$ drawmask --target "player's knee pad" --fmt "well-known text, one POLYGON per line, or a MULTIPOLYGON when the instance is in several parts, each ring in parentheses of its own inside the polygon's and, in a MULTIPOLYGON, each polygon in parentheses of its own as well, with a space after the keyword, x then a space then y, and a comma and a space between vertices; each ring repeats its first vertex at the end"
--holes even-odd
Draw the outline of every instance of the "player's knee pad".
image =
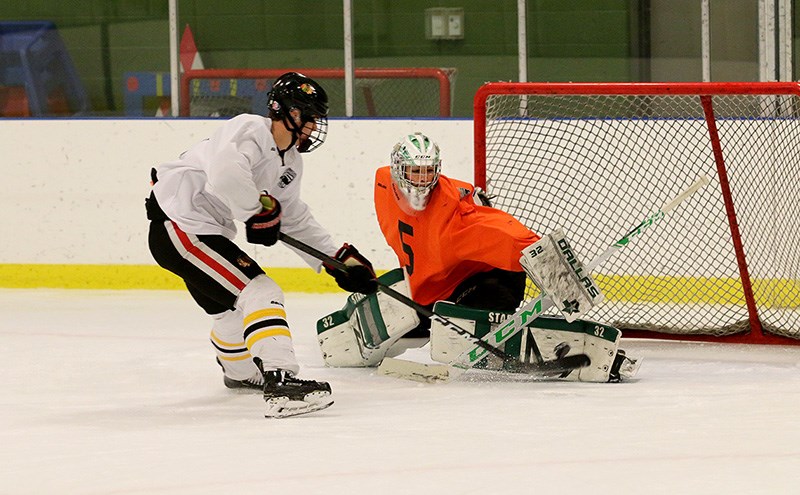
POLYGON ((242 313, 243 338, 246 346, 254 357, 260 358, 264 364, 265 368, 280 368, 290 370, 296 373, 299 369, 294 353, 290 332, 284 307, 284 296, 282 290, 272 279, 265 275, 259 275, 250 281, 237 298, 236 306, 242 313))
MULTIPOLYGON (((372 295, 350 294, 344 308, 321 318, 317 323, 318 340, 326 365, 334 367, 365 367, 379 365, 389 350, 400 338, 418 325, 420 321, 416 311, 381 292, 372 295)), ((381 276, 378 280, 401 294, 408 295, 409 291, 402 269, 395 269, 381 276)))
POLYGON ((262 274, 255 277, 248 283, 240 293, 236 301, 236 308, 241 310, 246 315, 249 309, 251 311, 255 308, 274 306, 284 307, 284 296, 283 292, 276 282, 266 275, 262 274))
POLYGON ((213 323, 210 339, 219 363, 228 377, 238 380, 244 380, 250 378, 256 374, 258 370, 253 361, 252 356, 243 339, 242 313, 238 310, 212 315, 213 323))

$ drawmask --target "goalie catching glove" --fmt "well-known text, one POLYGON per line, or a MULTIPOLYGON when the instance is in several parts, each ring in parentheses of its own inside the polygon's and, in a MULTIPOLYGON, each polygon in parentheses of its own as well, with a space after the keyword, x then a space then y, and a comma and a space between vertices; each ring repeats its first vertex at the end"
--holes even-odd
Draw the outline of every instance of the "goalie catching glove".
POLYGON ((475 187, 473 193, 473 198, 476 204, 479 204, 483 206, 489 207, 493 207, 492 200, 497 196, 493 195, 489 195, 486 191, 479 187, 475 187))
POLYGON ((325 267, 326 272, 332 276, 336 281, 339 287, 348 292, 355 292, 368 295, 377 292, 378 288, 375 272, 371 263, 362 255, 358 251, 354 246, 345 243, 335 254, 334 259, 341 262, 346 266, 346 270, 341 270, 323 263, 325 267))
POLYGON ((277 199, 263 191, 260 197, 262 208, 261 212, 253 216, 245 222, 246 230, 246 238, 249 243, 270 246, 274 245, 278 240, 280 228, 281 212, 281 206, 277 199))

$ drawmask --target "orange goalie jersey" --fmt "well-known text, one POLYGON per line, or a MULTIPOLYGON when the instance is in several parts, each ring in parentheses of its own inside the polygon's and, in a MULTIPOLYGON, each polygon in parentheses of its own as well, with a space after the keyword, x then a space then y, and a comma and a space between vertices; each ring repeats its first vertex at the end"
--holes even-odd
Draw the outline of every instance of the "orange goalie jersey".
POLYGON ((389 166, 377 169, 374 194, 375 206, 379 225, 387 242, 394 251, 407 274, 412 297, 418 303, 426 305, 448 298, 461 282, 470 276, 496 268, 519 272, 523 271, 519 261, 522 249, 541 238, 510 215, 500 210, 475 204, 471 184, 441 175, 425 210, 414 215, 406 214, 397 202, 401 194, 392 180, 389 166))

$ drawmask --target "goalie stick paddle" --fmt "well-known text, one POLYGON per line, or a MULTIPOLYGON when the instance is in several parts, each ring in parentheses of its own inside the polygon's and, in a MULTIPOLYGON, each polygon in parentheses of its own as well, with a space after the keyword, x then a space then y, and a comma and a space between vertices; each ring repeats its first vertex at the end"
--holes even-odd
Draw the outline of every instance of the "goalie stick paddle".
MULTIPOLYGON (((706 175, 702 175, 693 184, 663 206, 657 211, 647 216, 644 220, 607 248, 586 266, 586 271, 591 272, 610 258, 650 227, 664 218, 666 213, 668 213, 693 194, 710 183, 710 178, 706 175)), ((491 346, 499 346, 526 327, 553 305, 547 294, 541 294, 539 297, 529 302, 512 315, 502 324, 483 338, 482 342, 491 342, 491 346)), ((468 369, 487 356, 483 346, 474 346, 464 352, 453 360, 450 365, 459 368, 468 369)))

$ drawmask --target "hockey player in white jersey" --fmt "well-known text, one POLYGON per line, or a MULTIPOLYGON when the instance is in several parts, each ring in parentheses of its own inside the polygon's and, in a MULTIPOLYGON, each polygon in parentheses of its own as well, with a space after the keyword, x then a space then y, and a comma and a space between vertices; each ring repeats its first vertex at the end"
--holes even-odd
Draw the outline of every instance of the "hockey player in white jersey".
MULTIPOLYGON (((348 272, 332 272, 340 287, 350 292, 373 293, 377 290, 372 264, 346 243, 338 250, 329 234, 313 217, 308 206, 300 199, 300 184, 303 173, 302 153, 312 151, 324 142, 327 129, 328 100, 325 91, 317 82, 299 73, 290 72, 281 76, 274 82, 269 98, 269 116, 242 114, 227 121, 214 133, 182 154, 178 160, 162 164, 151 171, 153 190, 145 205, 150 222, 149 247, 156 263, 182 278, 195 301, 213 318, 211 341, 224 374, 224 384, 229 388, 256 389, 263 392, 269 417, 285 417, 324 409, 333 403, 329 383, 295 378, 299 370, 284 309, 284 293, 256 262, 233 242, 236 232, 235 220, 245 222, 247 242, 269 246, 276 244, 282 231, 348 264, 348 272)), ((298 252, 314 270, 321 271, 321 262, 298 252)))

